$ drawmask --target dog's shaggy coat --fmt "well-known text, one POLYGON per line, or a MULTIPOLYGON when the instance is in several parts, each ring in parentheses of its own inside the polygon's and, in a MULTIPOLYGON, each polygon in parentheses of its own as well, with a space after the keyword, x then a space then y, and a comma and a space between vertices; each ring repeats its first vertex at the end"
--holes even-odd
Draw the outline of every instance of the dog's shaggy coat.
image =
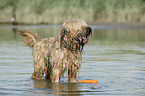
POLYGON ((67 70, 68 78, 69 82, 76 82, 76 80, 77 70, 79 69, 81 61, 81 53, 84 46, 87 42, 88 41, 88 37, 92 32, 91 28, 83 21, 81 20, 74 20, 66 22, 62 25, 61 32, 55 37, 48 38, 42 39, 40 40, 37 36, 30 32, 25 30, 21 31, 20 32, 19 34, 24 37, 24 40, 26 44, 26 46, 33 48, 33 53, 32 51, 34 66, 34 72, 32 76, 32 78, 38 79, 42 79, 44 78, 44 74, 46 75, 45 78, 48 79, 52 80, 52 82, 58 82, 60 81, 60 77, 64 74, 65 70, 67 70))

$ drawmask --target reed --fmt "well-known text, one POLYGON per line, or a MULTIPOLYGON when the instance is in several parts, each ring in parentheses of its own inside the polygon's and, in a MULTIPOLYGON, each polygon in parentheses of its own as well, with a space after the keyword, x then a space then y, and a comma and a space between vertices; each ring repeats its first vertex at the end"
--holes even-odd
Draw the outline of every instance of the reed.
POLYGON ((144 22, 145 20, 145 0, 0 0, 0 22, 3 23, 10 23, 12 17, 15 17, 18 23, 25 24, 59 24, 65 21, 72 19, 82 19, 87 22, 89 23, 106 22, 144 22))

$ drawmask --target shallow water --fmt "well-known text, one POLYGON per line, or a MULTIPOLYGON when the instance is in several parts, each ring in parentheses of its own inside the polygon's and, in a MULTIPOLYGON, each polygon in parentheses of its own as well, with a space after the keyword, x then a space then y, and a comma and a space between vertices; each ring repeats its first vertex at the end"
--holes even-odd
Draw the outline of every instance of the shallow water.
POLYGON ((97 84, 92 84, 70 83, 67 82, 67 75, 63 78, 62 78, 60 83, 52 83, 45 80, 33 80, 30 78, 33 71, 33 62, 31 54, 31 49, 24 46, 16 32, 18 30, 26 29, 37 33, 40 38, 49 37, 54 36, 60 32, 60 25, 52 26, 43 25, 31 26, 17 26, 15 27, 7 25, 1 25, 0 28, 0 95, 59 95, 116 95, 145 95, 145 29, 142 27, 133 28, 131 27, 114 27, 96 26, 92 26, 94 30, 93 29, 93 34, 90 38, 89 43, 85 47, 83 53, 83 58, 81 66, 77 80, 92 79, 96 79, 100 82, 97 84))

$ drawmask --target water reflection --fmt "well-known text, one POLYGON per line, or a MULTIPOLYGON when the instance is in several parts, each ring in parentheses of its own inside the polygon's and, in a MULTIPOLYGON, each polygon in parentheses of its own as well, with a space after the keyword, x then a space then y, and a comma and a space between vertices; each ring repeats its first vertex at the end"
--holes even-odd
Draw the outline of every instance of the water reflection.
POLYGON ((40 25, 36 26, 23 26, 17 25, 13 26, 5 25, 1 25, 0 28, 0 40, 5 41, 20 40, 23 38, 19 38, 21 37, 17 34, 19 30, 28 30, 34 33, 35 34, 37 33, 39 38, 46 38, 56 36, 60 31, 60 26, 57 26, 54 28, 50 26, 44 26, 46 25, 42 26, 41 25, 39 26, 40 25))
POLYGON ((18 30, 15 26, 12 28, 13 35, 13 39, 14 41, 17 37, 16 38, 18 30))
POLYGON ((36 93, 39 94, 59 94, 60 96, 65 94, 66 96, 66 94, 69 95, 76 94, 74 95, 79 95, 80 93, 78 90, 78 84, 76 83, 52 83, 46 80, 34 80, 34 88, 37 90, 33 91, 35 95, 36 93))
POLYGON ((105 30, 101 29, 103 30, 94 30, 93 35, 92 41, 93 40, 101 41, 106 41, 106 43, 110 43, 108 42, 113 43, 115 42, 120 43, 124 43, 133 42, 131 43, 136 42, 144 42, 145 40, 144 35, 145 37, 145 30, 143 29, 137 29, 139 30, 135 29, 134 30, 132 29, 125 29, 127 30, 123 29, 118 30, 116 29, 105 30))

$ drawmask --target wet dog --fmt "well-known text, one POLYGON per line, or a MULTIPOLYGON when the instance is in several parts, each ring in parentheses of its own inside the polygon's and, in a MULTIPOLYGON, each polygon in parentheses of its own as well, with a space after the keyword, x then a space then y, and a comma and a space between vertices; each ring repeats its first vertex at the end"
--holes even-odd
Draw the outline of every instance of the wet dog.
POLYGON ((64 72, 67 71, 68 77, 68 81, 71 82, 76 82, 77 71, 80 67, 81 59, 82 58, 81 53, 85 44, 88 42, 88 38, 92 32, 92 30, 84 21, 80 20, 74 20, 66 22, 62 25, 61 32, 55 37, 54 37, 42 39, 41 40, 35 35, 31 32, 24 30, 19 33, 24 39, 25 44, 30 47, 33 48, 33 53, 32 51, 34 66, 34 72, 32 76, 32 78, 39 79, 43 79, 45 75, 46 80, 47 79, 49 79, 53 82, 59 82, 62 75, 64 75, 64 72))

